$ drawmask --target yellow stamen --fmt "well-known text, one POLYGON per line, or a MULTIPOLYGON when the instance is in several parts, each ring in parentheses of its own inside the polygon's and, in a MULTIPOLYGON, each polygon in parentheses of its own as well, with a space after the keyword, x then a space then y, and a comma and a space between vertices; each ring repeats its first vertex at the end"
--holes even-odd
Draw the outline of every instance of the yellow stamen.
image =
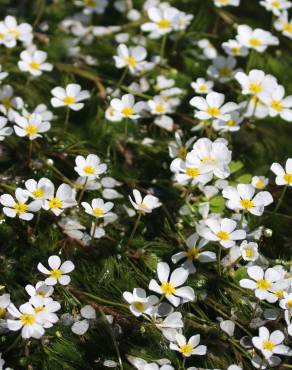
POLYGON ((61 208, 63 203, 61 199, 57 198, 51 198, 48 203, 50 209, 57 209, 61 208))
POLYGON ((71 96, 66 96, 63 100, 64 103, 68 105, 73 104, 77 101, 76 100, 75 97, 71 96))
POLYGON ((37 198, 38 199, 43 197, 44 195, 44 190, 40 189, 36 189, 36 190, 32 192, 32 195, 35 197, 33 198, 37 198))
POLYGON ((162 291, 163 294, 168 295, 173 295, 175 293, 176 289, 171 283, 167 282, 163 282, 160 287, 162 291))
POLYGON ((269 280, 265 279, 261 279, 257 281, 257 285, 259 289, 267 290, 271 288, 271 284, 269 280))
POLYGON ((244 208, 242 209, 249 209, 254 207, 254 204, 252 200, 246 199, 241 199, 240 204, 241 202, 241 206, 244 208))
POLYGON ((252 256, 252 248, 250 247, 246 247, 245 252, 245 254, 247 258, 251 258, 252 256))
POLYGON ((249 86, 249 91, 253 94, 257 94, 261 92, 262 92, 262 87, 260 83, 250 83, 249 86))
POLYGON ((39 70, 40 68, 40 64, 38 63, 39 62, 33 61, 29 64, 32 69, 39 70))
POLYGON ((35 313, 39 313, 44 311, 45 310, 43 306, 39 306, 35 308, 35 313))
POLYGON ((186 253, 187 258, 191 260, 199 259, 198 258, 200 253, 200 249, 194 246, 195 247, 190 248, 186 253))
POLYGON ((235 47, 231 48, 232 53, 236 55, 239 55, 241 50, 241 48, 239 47, 235 47))
POLYGON ((16 214, 19 214, 17 215, 21 214, 26 213, 28 209, 28 205, 27 205, 23 203, 16 203, 14 206, 14 208, 16 212, 16 214))
POLYGON ((235 120, 231 119, 229 119, 226 123, 227 126, 231 126, 230 127, 235 125, 236 124, 235 120))
POLYGON ((187 154, 187 150, 184 146, 180 146, 182 147, 179 147, 178 152, 178 157, 182 159, 185 159, 187 154))
POLYGON ((3 319, 5 317, 6 313, 6 309, 2 307, 0 307, 0 318, 3 319))
POLYGON ((102 209, 98 208, 93 208, 92 211, 95 216, 99 217, 104 215, 105 213, 102 209))
POLYGON ((207 111, 208 114, 212 116, 218 116, 221 112, 219 108, 217 107, 209 107, 207 111))
POLYGON ((188 344, 186 344, 179 347, 180 348, 180 352, 184 355, 188 356, 189 355, 192 353, 193 347, 190 345, 188 344))
POLYGON ((133 108, 131 107, 124 107, 122 110, 123 115, 126 117, 128 117, 132 116, 135 112, 133 108))
POLYGON ((273 100, 271 103, 271 108, 279 112, 282 112, 283 110, 283 105, 281 101, 277 100, 273 100))
POLYGON ((23 314, 20 316, 20 320, 23 325, 33 325, 36 321, 35 316, 32 314, 23 314))
POLYGON ((292 308, 292 299, 291 299, 287 301, 287 305, 289 309, 292 308))
POLYGON ((230 237, 228 232, 222 230, 220 231, 216 234, 219 239, 225 241, 229 240, 230 237))
POLYGON ((157 105, 155 108, 156 112, 159 113, 164 113, 165 111, 165 106, 161 105, 157 105))
POLYGON ((261 46, 262 44, 261 40, 255 38, 251 38, 250 40, 249 38, 249 45, 254 47, 261 46))
POLYGON ((292 33, 292 23, 285 23, 283 26, 283 31, 285 31, 291 33, 292 33))
POLYGON ((199 86, 199 91, 205 92, 206 90, 207 92, 207 86, 206 85, 203 85, 199 86))
POLYGON ((37 126, 32 124, 28 124, 28 125, 25 129, 26 133, 30 136, 34 135, 38 133, 38 128, 37 126))
POLYGON ((284 180, 289 184, 292 184, 292 173, 286 173, 284 176, 284 180))
POLYGON ((125 59, 125 60, 128 65, 132 67, 135 67, 137 64, 137 60, 134 58, 130 56, 125 59))
POLYGON ((266 350, 272 351, 275 346, 273 342, 269 340, 265 341, 263 343, 263 348, 266 350))
POLYGON ((278 290, 273 293, 279 298, 283 298, 284 294, 285 293, 281 290, 278 290))
POLYGON ((231 69, 227 67, 224 67, 218 70, 220 76, 223 77, 228 77, 230 76, 232 71, 231 69))
POLYGON ((134 302, 133 305, 138 311, 143 312, 145 309, 145 304, 142 302, 134 302))
POLYGON ((265 182, 261 180, 258 180, 255 185, 256 187, 261 189, 262 188, 265 186, 265 182))
POLYGON ((186 169, 186 174, 191 177, 194 178, 200 175, 199 169, 197 168, 191 167, 186 169))
POLYGON ((94 174, 95 170, 93 166, 88 165, 84 167, 83 170, 86 174, 90 175, 94 174))
POLYGON ((171 24, 169 20, 165 19, 161 19, 157 24, 158 24, 159 28, 164 29, 165 29, 169 28, 171 24))
POLYGON ((55 279, 58 280, 62 275, 62 273, 60 269, 54 269, 50 271, 50 276, 55 279))

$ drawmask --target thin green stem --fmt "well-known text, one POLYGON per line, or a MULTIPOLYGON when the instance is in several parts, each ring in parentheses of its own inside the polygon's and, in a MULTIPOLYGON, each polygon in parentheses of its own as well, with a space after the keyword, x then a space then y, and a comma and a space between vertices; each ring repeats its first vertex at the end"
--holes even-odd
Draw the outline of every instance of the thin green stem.
POLYGON ((165 34, 162 39, 161 47, 160 51, 160 55, 161 61, 164 59, 166 46, 167 38, 167 34, 165 34))
POLYGON ((66 113, 64 123, 63 129, 63 133, 67 133, 66 132, 68 128, 70 113, 70 109, 67 105, 66 109, 66 113))
POLYGON ((124 251, 126 251, 131 244, 132 242, 136 231, 142 215, 141 211, 140 213, 139 211, 138 216, 135 223, 130 236, 129 239, 124 248, 124 251))
POLYGON ((33 146, 33 142, 31 139, 29 142, 28 160, 28 165, 30 166, 32 156, 33 146))
POLYGON ((78 198, 78 203, 80 204, 81 201, 83 197, 84 193, 86 189, 86 186, 88 181, 88 177, 86 177, 84 184, 82 187, 80 194, 78 198))
POLYGON ((288 186, 289 185, 285 185, 282 192, 277 204, 275 208, 274 213, 276 213, 279 209, 282 203, 286 193, 288 186))
POLYGON ((114 88, 113 88, 112 92, 111 96, 112 95, 119 89, 122 84, 124 80, 127 75, 128 71, 128 68, 125 68, 119 80, 114 88))

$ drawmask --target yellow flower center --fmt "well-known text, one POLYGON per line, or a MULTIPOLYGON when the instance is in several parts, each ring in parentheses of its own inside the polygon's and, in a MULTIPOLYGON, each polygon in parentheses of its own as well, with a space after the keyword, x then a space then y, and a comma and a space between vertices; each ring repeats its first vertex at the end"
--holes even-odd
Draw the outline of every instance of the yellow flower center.
POLYGON ((229 238, 229 233, 225 231, 222 230, 220 231, 216 234, 219 239, 225 241, 229 240, 230 236, 229 238))
POLYGON ((35 321, 35 316, 32 314, 23 314, 20 316, 20 320, 23 325, 31 325, 35 324, 36 320, 35 321))
POLYGON ((86 174, 90 175, 94 174, 95 170, 93 166, 88 165, 84 167, 83 170, 86 174))
POLYGON ((186 253, 188 259, 193 260, 197 259, 199 257, 200 249, 194 246, 195 247, 190 248, 186 253))
POLYGON ((28 125, 25 129, 26 133, 30 136, 34 135, 38 133, 38 128, 37 126, 32 124, 28 124, 28 125))
POLYGON ((277 100, 273 100, 271 103, 271 108, 279 112, 282 112, 283 110, 283 106, 282 102, 277 100))
POLYGON ((10 109, 12 106, 12 102, 10 98, 4 98, 2 101, 2 103, 6 109, 10 109))
POLYGON ((292 33, 292 23, 285 23, 283 26, 283 30, 287 32, 292 33))
POLYGON ((187 356, 191 354, 193 349, 193 347, 191 345, 187 344, 183 345, 179 347, 180 348, 180 352, 184 355, 188 355, 187 356))
POLYGON ((18 37, 22 34, 15 28, 12 28, 8 30, 8 32, 9 34, 14 36, 16 38, 20 38, 18 37))
POLYGON ((26 213, 28 209, 28 205, 27 205, 23 203, 16 203, 14 206, 14 208, 16 212, 16 214, 21 214, 26 213))
POLYGON ((164 113, 165 111, 165 106, 161 105, 157 105, 155 108, 156 112, 159 113, 164 113))
POLYGON ((135 112, 133 108, 131 107, 124 107, 122 110, 123 115, 126 117, 128 117, 132 116, 135 112))
POLYGON ((257 94, 261 92, 262 92, 262 87, 260 83, 250 83, 249 86, 249 91, 253 94, 257 94))
POLYGON ((291 173, 287 173, 284 175, 284 179, 288 184, 292 184, 292 173, 290 174, 291 173))
POLYGON ((145 304, 142 302, 134 302, 133 305, 138 311, 143 312, 145 309, 145 304))
POLYGON ((245 254, 247 258, 251 258, 252 256, 252 248, 250 247, 246 247, 245 252, 245 254))
POLYGON ((191 177, 194 178, 198 176, 199 176, 200 173, 198 168, 191 167, 186 169, 186 174, 191 177))
POLYGON ((231 69, 227 67, 224 67, 218 70, 219 71, 219 75, 222 77, 228 77, 230 76, 232 71, 231 69))
POLYGON ((136 59, 130 56, 125 59, 125 60, 128 65, 132 67, 134 67, 138 64, 137 63, 136 59))
POLYGON ((58 280, 62 275, 62 273, 60 269, 54 269, 50 271, 50 276, 55 279, 58 280))
POLYGON ((258 180, 255 185, 256 185, 257 188, 263 188, 265 186, 265 182, 261 180, 258 180))
POLYGON ((263 342, 263 348, 266 350, 272 351, 275 346, 273 342, 271 340, 267 340, 263 342))
POLYGON ((51 198, 48 203, 50 209, 57 209, 61 208, 63 203, 61 199, 57 198, 51 198))
POLYGON ((105 213, 102 209, 98 208, 93 208, 92 211, 95 216, 99 217, 104 215, 105 213))
POLYGON ((182 159, 185 159, 187 154, 187 150, 184 146, 180 146, 182 147, 179 147, 178 152, 178 157, 182 159))
POLYGON ((95 7, 96 5, 96 0, 84 0, 84 4, 88 7, 95 7))
POLYGON ((251 38, 250 40, 249 38, 249 45, 253 47, 257 47, 262 45, 262 44, 261 40, 255 38, 251 38))
POLYGON ((167 282, 163 282, 160 287, 162 291, 163 294, 166 295, 173 295, 175 293, 176 289, 171 283, 167 282))
POLYGON ((76 100, 75 97, 71 96, 66 96, 63 100, 64 103, 68 105, 73 104, 77 101, 76 100))
POLYGON ((39 291, 35 294, 41 297, 45 297, 46 295, 47 294, 43 291, 39 291))
POLYGON ((39 62, 33 61, 29 64, 32 69, 39 70, 40 68, 40 64, 38 63, 39 62))
POLYGON ((278 290, 273 293, 279 298, 283 298, 284 295, 282 290, 278 290))
POLYGON ((32 195, 35 197, 33 198, 37 198, 38 199, 43 197, 44 195, 44 190, 40 189, 36 189, 36 190, 32 192, 32 195))
POLYGON ((209 107, 207 111, 208 114, 212 116, 218 116, 221 112, 219 108, 217 107, 209 107))
POLYGON ((236 55, 239 55, 241 50, 241 48, 239 47, 235 47, 231 48, 232 53, 236 55))
POLYGON ((272 6, 273 6, 277 8, 279 8, 281 4, 280 3, 279 1, 274 1, 272 2, 272 6))
POLYGON ((236 124, 235 120, 231 119, 227 121, 226 124, 227 126, 231 126, 230 127, 235 125, 236 124))
POLYGON ((261 279, 257 281, 257 285, 259 289, 268 290, 270 287, 271 289, 271 284, 269 280, 265 279, 261 279))
POLYGON ((6 309, 2 307, 0 307, 0 318, 3 319, 5 317, 6 313, 6 309))
POLYGON ((35 313, 39 313, 44 311, 46 309, 42 306, 39 306, 35 308, 35 313))
POLYGON ((165 29, 169 28, 171 24, 169 20, 165 19, 161 19, 158 23, 159 28, 164 29, 165 29))
POLYGON ((287 301, 287 305, 289 309, 292 308, 292 299, 291 299, 287 301))
POLYGON ((199 91, 203 91, 201 92, 207 91, 207 86, 206 85, 203 85, 199 86, 199 91))
POLYGON ((244 208, 242 209, 249 209, 254 207, 254 204, 252 200, 246 199, 242 199, 240 202, 242 207, 244 208))

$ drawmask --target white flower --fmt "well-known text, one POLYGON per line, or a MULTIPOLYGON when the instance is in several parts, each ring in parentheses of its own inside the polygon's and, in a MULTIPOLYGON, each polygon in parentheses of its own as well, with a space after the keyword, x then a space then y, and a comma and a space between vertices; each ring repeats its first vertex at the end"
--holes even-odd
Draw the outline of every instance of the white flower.
POLYGON ((231 338, 234 334, 235 326, 235 323, 231 320, 222 320, 224 321, 220 321, 220 329, 230 336, 231 338))
POLYGON ((65 184, 61 184, 57 190, 55 195, 54 197, 54 192, 52 192, 50 198, 46 199, 44 205, 43 204, 43 209, 47 210, 51 210, 56 216, 58 216, 62 213, 64 209, 75 206, 77 203, 75 199, 75 194, 76 194, 75 190, 70 187, 69 185, 65 184))
POLYGON ((130 309, 132 313, 136 316, 140 316, 144 313, 150 316, 153 312, 154 308, 153 306, 157 304, 159 300, 156 296, 152 295, 148 297, 147 298, 146 293, 144 289, 139 288, 135 288, 132 293, 127 291, 123 293, 123 296, 126 301, 130 304, 130 309))
POLYGON ((155 325, 169 341, 173 341, 175 337, 176 333, 180 331, 180 329, 184 327, 184 324, 182 320, 182 315, 180 312, 174 311, 176 312, 172 312, 163 320, 160 318, 156 318, 155 325))
POLYGON ((82 231, 87 229, 86 228, 86 227, 80 224, 78 221, 64 217, 58 222, 58 224, 61 228, 64 234, 68 236, 70 238, 84 241, 86 244, 87 235, 82 231))
POLYGON ((292 6, 290 1, 284 0, 263 0, 258 3, 267 9, 265 10, 272 11, 274 15, 279 16, 280 16, 282 11, 289 9, 292 6))
POLYGON ((291 311, 292 314, 292 293, 284 292, 283 291, 283 296, 279 303, 279 304, 282 309, 291 311))
POLYGON ((207 352, 207 347, 203 345, 199 345, 200 341, 200 334, 192 336, 188 341, 187 341, 184 335, 177 333, 175 339, 175 340, 177 344, 173 343, 170 343, 170 349, 180 352, 184 357, 189 357, 193 355, 205 355, 207 352))
POLYGON ((100 159, 97 155, 91 154, 89 154, 86 158, 80 155, 75 158, 75 161, 76 165, 74 169, 79 175, 80 176, 91 178, 97 178, 107 170, 107 165, 103 163, 100 163, 100 159))
POLYGON ((269 181, 268 178, 267 178, 263 176, 253 176, 252 179, 251 183, 256 189, 260 189, 260 190, 266 187, 267 186, 269 181))
POLYGON ((256 261, 259 256, 258 248, 258 244, 254 242, 249 242, 245 240, 241 243, 240 248, 241 255, 244 261, 256 261))
POLYGON ((14 95, 14 91, 11 85, 3 85, 0 89, 0 111, 6 116, 7 116, 10 121, 14 121, 17 114, 17 110, 21 109, 23 107, 24 103, 22 99, 23 98, 12 96, 14 95))
POLYGON ((147 11, 148 16, 152 22, 149 22, 142 24, 141 29, 145 32, 150 32, 149 37, 155 39, 156 39, 166 34, 171 32, 174 28, 175 24, 179 18, 179 11, 175 8, 169 6, 167 7, 150 7, 147 11))
POLYGON ((48 199, 53 196, 54 190, 54 184, 47 178, 42 178, 38 181, 34 180, 35 179, 30 179, 25 182, 25 186, 27 190, 25 192, 27 195, 36 200, 40 200, 44 202, 44 200, 48 199))
POLYGON ((153 97, 153 99, 148 100, 148 102, 147 103, 150 109, 150 112, 155 115, 164 115, 170 113, 172 113, 173 109, 172 108, 169 100, 160 95, 157 95, 153 97))
POLYGON ((212 0, 214 1, 214 5, 218 7, 231 6, 239 6, 240 4, 240 0, 212 0))
POLYGON ((75 269, 74 265, 71 261, 67 260, 61 264, 61 260, 58 256, 54 255, 48 258, 48 264, 50 268, 50 270, 48 269, 41 263, 38 264, 37 267, 39 271, 50 276, 45 280, 45 284, 49 286, 56 285, 58 282, 62 285, 67 285, 70 283, 71 279, 69 275, 66 275, 71 272, 75 269))
POLYGON ((128 48, 125 44, 122 44, 118 46, 117 51, 117 56, 114 56, 115 64, 117 68, 122 68, 126 67, 128 68, 130 72, 134 74, 143 70, 145 62, 143 61, 145 60, 147 56, 147 52, 145 48, 141 46, 137 46, 132 48, 128 48))
POLYGON ((280 116, 283 119, 290 122, 292 121, 292 96, 284 97, 285 93, 284 86, 278 85, 268 92, 261 94, 260 98, 264 104, 268 105, 269 111, 269 115, 272 117, 280 116))
POLYGON ((187 154, 187 151, 196 139, 196 136, 192 137, 189 139, 184 143, 183 143, 180 132, 176 130, 175 135, 175 141, 171 141, 168 146, 169 154, 171 158, 176 158, 185 159, 187 154))
POLYGON ((246 95, 250 95, 257 96, 261 97, 261 94, 268 92, 273 91, 277 85, 277 81, 275 77, 271 75, 267 74, 260 70, 254 69, 248 73, 248 75, 243 72, 236 72, 235 79, 241 84, 242 90, 242 94, 246 95))
POLYGON ((263 355, 266 359, 270 358, 274 354, 279 354, 288 356, 292 355, 290 348, 282 344, 285 338, 284 334, 279 330, 274 331, 270 334, 269 330, 265 327, 261 327, 259 330, 259 337, 253 337, 252 340, 254 346, 261 351, 263 355))
POLYGON ((214 59, 216 56, 217 58, 217 51, 211 42, 207 39, 202 39, 197 42, 198 47, 202 50, 205 58, 210 59, 214 59))
POLYGON ((8 329, 12 331, 17 331, 21 329, 21 336, 25 339, 30 338, 34 338, 39 339, 45 332, 40 317, 38 317, 33 306, 29 303, 25 303, 20 306, 18 310, 12 303, 8 308, 9 313, 16 319, 8 319, 7 322, 8 329))
POLYGON ((207 94, 211 92, 213 88, 214 84, 214 82, 212 81, 208 81, 203 78, 197 78, 196 81, 191 83, 191 87, 195 90, 196 93, 201 94, 207 94))
POLYGON ((247 50, 249 49, 242 45, 236 40, 232 39, 231 39, 226 42, 224 42, 222 43, 222 47, 226 54, 233 56, 247 56, 249 51, 247 50))
POLYGON ((90 204, 86 202, 82 202, 81 204, 84 208, 86 213, 93 216, 97 218, 101 218, 106 217, 109 213, 109 211, 113 208, 114 204, 111 202, 107 202, 105 203, 103 199, 99 198, 96 198, 92 200, 91 205, 90 204))
POLYGON ((195 233, 188 237, 186 241, 187 249, 186 251, 182 251, 175 254, 171 257, 172 263, 177 263, 183 259, 186 259, 182 266, 183 268, 187 269, 190 273, 194 273, 196 270, 194 264, 195 261, 199 261, 201 263, 207 263, 216 261, 216 253, 209 251, 204 251, 202 250, 208 242, 207 240, 203 239, 199 240, 199 236, 195 233))
POLYGON ((228 177, 230 173, 229 164, 231 161, 231 152, 232 151, 228 150, 227 143, 228 143, 225 139, 219 138, 213 142, 207 138, 201 138, 194 143, 192 152, 199 158, 203 166, 208 167, 211 172, 217 177, 221 179, 224 179, 228 177))
POLYGON ((174 127, 174 120, 170 117, 166 115, 158 115, 154 120, 154 124, 158 125, 157 126, 162 128, 168 131, 173 131, 174 127))
POLYGON ((279 41, 277 37, 273 36, 270 32, 257 28, 253 30, 250 26, 246 25, 239 25, 237 29, 237 34, 236 38, 239 42, 239 43, 248 48, 253 49, 261 53, 265 51, 269 45, 279 45, 279 41))
POLYGON ((292 158, 288 158, 286 162, 285 169, 278 163, 273 163, 271 167, 271 171, 276 175, 276 179, 275 180, 276 184, 282 186, 280 185, 292 186, 292 158))
POLYGON ((240 130, 240 125, 243 121, 243 117, 236 111, 229 113, 228 117, 223 120, 214 120, 212 124, 214 130, 222 132, 222 133, 227 132, 236 132, 240 130))
POLYGON ((158 293, 166 297, 168 301, 176 307, 183 302, 192 301, 194 300, 195 296, 193 289, 188 286, 180 286, 184 284, 188 277, 189 273, 186 269, 182 268, 176 268, 170 275, 170 269, 168 264, 163 262, 159 262, 157 266, 157 273, 160 284, 158 284, 156 280, 152 279, 149 284, 149 289, 158 293))
POLYGON ((89 327, 90 321, 96 319, 96 313, 95 309, 91 306, 89 305, 85 305, 87 306, 82 307, 80 311, 80 315, 82 319, 77 321, 73 324, 71 328, 72 332, 78 335, 84 335, 87 331, 89 327))
POLYGON ((5 319, 7 311, 7 308, 10 304, 11 303, 10 298, 10 294, 2 294, 0 297, 0 320, 3 319, 5 319))
POLYGON ((52 327, 54 323, 58 322, 58 318, 55 312, 59 310, 60 310, 61 306, 59 302, 55 301, 54 302, 52 298, 45 298, 38 295, 31 297, 31 298, 29 302, 33 307, 35 311, 37 321, 41 323, 42 324, 44 328, 48 328, 52 327))
POLYGON ((43 71, 51 71, 53 68, 52 64, 48 63, 45 62, 45 61, 47 57, 47 53, 43 51, 37 50, 31 52, 27 50, 25 50, 21 52, 20 56, 21 60, 18 62, 18 66, 20 70, 27 72, 34 76, 39 76, 41 75, 43 71))
POLYGON ((8 72, 6 72, 2 71, 2 66, 0 63, 0 85, 2 83, 2 79, 3 80, 8 76, 8 72))
POLYGON ((35 286, 31 285, 30 284, 25 286, 25 289, 27 293, 28 293, 30 297, 39 296, 43 298, 48 298, 53 294, 54 290, 55 289, 51 286, 49 286, 42 281, 39 281, 35 286))
POLYGON ((51 92, 52 96, 51 103, 53 107, 61 107, 66 106, 74 111, 78 111, 84 107, 84 103, 80 102, 87 99, 90 98, 89 91, 85 90, 81 90, 81 86, 77 84, 68 84, 65 89, 61 87, 55 87, 51 92))
POLYGON ((41 207, 41 201, 33 201, 28 204, 28 196, 24 190, 18 187, 15 192, 15 196, 16 200, 9 194, 5 194, 1 195, 0 199, 0 203, 4 206, 3 211, 6 216, 13 218, 17 216, 18 217, 23 220, 29 221, 34 217, 33 212, 39 211, 41 207))
POLYGON ((191 99, 190 104, 191 105, 196 108, 195 117, 201 120, 207 120, 216 118, 221 119, 225 119, 227 114, 237 109, 238 105, 232 102, 224 103, 225 98, 224 94, 219 93, 215 92, 210 92, 212 93, 207 94, 206 99, 202 97, 195 97, 191 99))
POLYGON ((206 240, 219 242, 224 248, 230 248, 235 245, 237 240, 245 239, 246 235, 245 231, 241 229, 240 230, 236 229, 238 224, 234 220, 225 218, 223 219, 218 219, 210 218, 204 221, 205 225, 197 225, 197 233, 202 237, 206 239, 206 240))
POLYGON ((223 197, 228 199, 227 203, 227 207, 233 210, 243 210, 257 216, 261 216, 264 212, 264 208, 273 202, 273 197, 269 192, 265 191, 260 191, 255 196, 255 189, 253 185, 247 184, 238 184, 236 188, 229 186, 223 189, 222 193, 223 197))
POLYGON ((193 150, 187 154, 185 160, 178 158, 173 160, 170 167, 171 171, 175 173, 175 179, 179 184, 184 185, 191 183, 191 185, 201 184, 205 184, 209 182, 213 176, 212 169, 209 165, 204 165, 194 150, 193 150))
POLYGON ((212 65, 208 67, 207 72, 208 75, 222 83, 224 83, 230 81, 239 70, 235 70, 236 63, 236 59, 234 57, 230 56, 226 57, 222 56, 218 56, 212 60, 212 65))
POLYGON ((143 199, 141 194, 137 189, 133 189, 133 193, 134 201, 130 195, 129 197, 130 201, 135 210, 142 213, 143 214, 147 213, 151 213, 154 209, 160 207, 161 205, 158 198, 150 194, 147 194, 143 199))
POLYGON ((13 129, 10 127, 6 127, 8 120, 4 117, 0 117, 0 141, 2 141, 4 140, 6 136, 10 136, 13 132, 13 129))
POLYGON ((135 99, 133 95, 131 94, 124 94, 121 99, 117 98, 112 99, 110 103, 111 107, 114 111, 114 115, 119 118, 136 119, 140 118, 140 113, 145 107, 145 103, 143 102, 139 102, 135 103, 135 99))
POLYGON ((274 26, 276 30, 281 31, 283 35, 291 39, 292 39, 292 20, 289 20, 287 11, 283 11, 280 16, 276 20, 274 23, 274 26))
POLYGON ((83 6, 83 13, 88 15, 89 14, 95 13, 98 14, 103 14, 108 4, 108 0, 76 0, 75 3, 79 6, 83 6))
POLYGON ((275 282, 279 281, 281 277, 279 273, 276 269, 272 268, 268 268, 265 272, 261 267, 257 266, 252 266, 247 268, 247 273, 251 279, 241 279, 239 283, 241 287, 255 291, 255 296, 261 300, 265 300, 270 303, 275 303, 278 299, 277 295, 272 292, 272 289, 275 282))
POLYGON ((0 34, 3 35, 0 40, 0 43, 3 43, 7 48, 12 48, 16 46, 17 41, 21 41, 27 45, 31 44, 33 38, 32 27, 30 24, 26 23, 17 24, 15 17, 9 15, 5 17, 4 21, 0 22, 0 34))
POLYGON ((45 121, 42 120, 42 116, 38 114, 34 113, 28 118, 27 118, 20 116, 16 116, 15 120, 16 124, 14 127, 15 132, 18 136, 23 137, 27 136, 29 140, 33 140, 37 138, 42 136, 41 134, 47 131, 51 128, 51 124, 49 122, 45 121))

